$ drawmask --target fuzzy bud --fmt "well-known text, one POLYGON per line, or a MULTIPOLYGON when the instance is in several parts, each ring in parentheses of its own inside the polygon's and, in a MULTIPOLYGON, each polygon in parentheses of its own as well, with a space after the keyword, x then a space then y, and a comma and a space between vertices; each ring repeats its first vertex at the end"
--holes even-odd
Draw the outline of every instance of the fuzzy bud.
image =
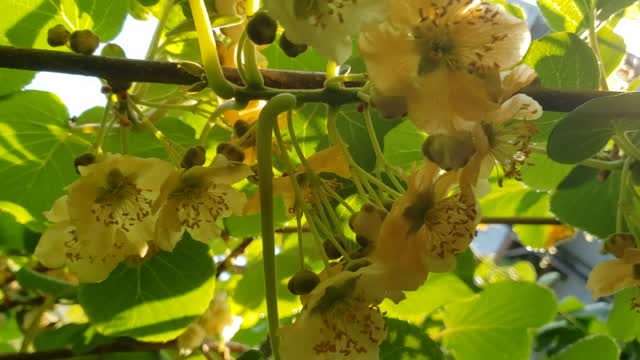
POLYGON ((429 136, 422 146, 423 153, 428 159, 436 164, 441 168, 446 171, 458 169, 464 167, 475 152, 475 148, 471 134, 467 132, 457 132, 452 134, 437 134, 429 136))
POLYGON ((620 259, 624 257, 624 253, 627 248, 636 248, 636 240, 634 235, 630 233, 614 233, 608 237, 604 244, 603 248, 603 252, 611 254, 620 259))
POLYGON ((400 118, 404 116, 408 113, 408 105, 407 98, 403 96, 386 96, 381 94, 376 88, 372 88, 371 93, 371 101, 373 105, 381 114, 385 119, 396 119, 400 118))
POLYGON ((294 58, 303 53, 307 50, 308 46, 305 44, 295 44, 290 41, 286 36, 286 31, 281 36, 279 40, 279 46, 288 57, 292 57, 294 58))
POLYGON ((92 55, 95 51, 99 45, 100 41, 99 37, 96 34, 89 30, 78 30, 80 31, 75 31, 71 34, 69 42, 71 48, 74 52, 86 55, 92 55))
POLYGON ((258 12, 250 19, 247 25, 247 34, 250 40, 257 45, 267 45, 272 43, 276 39, 277 22, 264 12, 258 12))
POLYGON ((304 295, 309 293, 319 284, 320 280, 319 276, 315 273, 309 270, 304 269, 298 272, 289 280, 288 285, 288 289, 292 294, 297 295, 304 295))
POLYGON ((55 47, 62 46, 66 44, 69 40, 71 34, 62 24, 58 24, 48 30, 47 37, 47 42, 50 46, 55 47))
POLYGON ((95 161, 95 155, 92 153, 84 153, 74 159, 74 166, 76 170, 77 173, 79 173, 79 166, 87 166, 94 163, 95 161))
POLYGON ((190 168, 194 166, 201 166, 205 164, 206 158, 206 149, 202 146, 198 145, 188 149, 184 155, 181 162, 181 167, 186 169, 190 168))
POLYGON ((228 143, 221 143, 216 147, 216 152, 225 156, 228 160, 238 162, 243 162, 245 157, 244 153, 238 146, 228 143))

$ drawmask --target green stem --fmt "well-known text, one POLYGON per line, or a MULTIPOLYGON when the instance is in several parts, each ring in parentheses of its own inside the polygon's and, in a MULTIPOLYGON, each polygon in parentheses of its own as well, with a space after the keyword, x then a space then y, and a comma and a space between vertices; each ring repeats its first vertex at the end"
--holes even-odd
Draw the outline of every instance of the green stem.
POLYGON ((105 107, 96 138, 96 141, 94 145, 94 148, 97 154, 102 154, 103 150, 102 146, 107 132, 107 121, 111 112, 111 108, 113 100, 111 95, 107 95, 107 103, 105 107))
POLYGON ((121 150, 122 154, 128 154, 129 150, 129 134, 130 128, 127 126, 121 126, 120 129, 120 134, 121 150))
POLYGON ((265 288, 267 307, 267 313, 271 345, 274 359, 279 360, 279 337, 278 333, 279 323, 277 301, 277 288, 275 254, 275 236, 273 206, 273 180, 272 157, 272 133, 277 122, 278 115, 293 108, 296 103, 296 99, 293 95, 284 93, 276 96, 267 103, 259 115, 257 127, 257 150, 260 196, 262 240, 262 246, 265 280, 265 288))
POLYGON ((223 98, 228 99, 234 97, 235 89, 231 83, 224 77, 219 60, 216 44, 204 0, 189 0, 189 2, 196 28, 203 64, 209 85, 216 94, 223 98))
POLYGON ((247 40, 243 46, 244 64, 243 62, 248 87, 259 90, 264 88, 264 80, 259 70, 256 57, 256 50, 255 46, 251 41, 247 40))
MULTIPOLYGON (((583 166, 589 167, 600 170, 613 170, 621 168, 623 166, 624 160, 616 160, 610 161, 591 158, 581 161, 579 164, 583 166)), ((534 145, 530 145, 529 149, 537 153, 547 155, 546 149, 534 145)))
POLYGON ((248 80, 245 68, 243 59, 244 47, 245 43, 248 41, 248 35, 245 29, 242 33, 239 39, 236 47, 235 60, 239 75, 242 81, 246 85, 248 85, 248 80))
POLYGON ((163 134, 149 119, 137 106, 129 96, 127 100, 129 104, 128 104, 138 116, 141 120, 143 125, 153 134, 156 139, 162 143, 169 157, 174 164, 179 164, 181 160, 181 155, 185 150, 180 145, 175 143, 170 139, 163 134))
POLYGON ((599 80, 600 86, 600 90, 608 91, 608 86, 606 77, 606 73, 602 59, 597 37, 597 33, 595 28, 596 14, 596 0, 591 0, 591 12, 589 22, 589 43, 596 57, 598 63, 600 75, 599 80))
POLYGON ((225 112, 229 110, 240 110, 247 106, 247 104, 243 102, 238 102, 234 100, 229 100, 219 105, 214 111, 209 118, 209 121, 205 125, 200 135, 199 143, 204 146, 210 133, 210 132, 215 125, 218 118, 225 112))
POLYGON ((633 160, 632 158, 628 157, 624 162, 622 169, 619 189, 619 193, 617 205, 616 220, 616 233, 620 233, 624 231, 624 211, 627 206, 627 187, 628 179, 629 175, 630 165, 633 160))
POLYGON ((301 218, 302 218, 302 212, 300 209, 296 208, 296 218, 297 232, 298 240, 299 260, 299 264, 300 270, 304 270, 305 268, 304 254, 303 243, 303 238, 301 218))
POLYGON ((36 311, 32 318, 32 321, 26 329, 20 349, 20 353, 24 353, 28 351, 31 344, 38 334, 41 329, 40 325, 41 319, 45 312, 51 308, 55 303, 54 297, 50 296, 46 296, 45 301, 36 311))
POLYGON ((628 138, 624 132, 618 132, 612 137, 615 142, 624 152, 637 160, 640 160, 640 151, 628 138))
POLYGON ((387 174, 389 178, 393 184, 399 191, 403 191, 404 188, 400 182, 396 177, 397 170, 390 164, 386 160, 376 135, 371 116, 370 111, 370 106, 366 106, 366 108, 363 112, 368 133, 371 142, 376 156, 376 168, 380 170, 381 165, 387 170, 387 174))

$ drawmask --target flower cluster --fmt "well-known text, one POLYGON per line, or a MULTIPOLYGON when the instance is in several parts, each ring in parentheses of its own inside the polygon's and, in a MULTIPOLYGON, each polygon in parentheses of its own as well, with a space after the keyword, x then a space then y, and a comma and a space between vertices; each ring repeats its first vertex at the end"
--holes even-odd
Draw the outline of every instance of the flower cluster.
POLYGON ((281 350, 284 358, 342 358, 375 359, 378 355, 378 347, 385 333, 383 320, 377 307, 385 297, 399 303, 403 298, 403 292, 415 290, 425 282, 429 272, 446 272, 455 269, 456 256, 467 249, 475 234, 481 216, 477 199, 490 191, 488 176, 496 172, 500 187, 504 178, 520 179, 520 167, 529 156, 531 139, 538 132, 533 121, 542 115, 542 109, 536 101, 518 92, 536 78, 534 70, 519 64, 529 45, 530 37, 526 22, 510 14, 500 5, 479 0, 317 1, 266 1, 268 9, 288 31, 296 29, 296 41, 307 43, 335 61, 343 62, 350 53, 340 40, 359 33, 358 49, 367 67, 369 83, 366 88, 373 106, 392 116, 407 115, 417 128, 429 135, 422 148, 426 160, 405 176, 406 189, 387 210, 367 203, 349 222, 358 243, 365 248, 353 253, 347 245, 341 259, 323 271, 311 291, 300 296, 303 308, 295 323, 283 328, 281 350), (345 16, 357 9, 363 11, 356 20, 345 16))
POLYGON ((117 154, 103 154, 86 166, 78 166, 80 177, 66 188, 67 194, 56 200, 52 208, 46 215, 51 224, 42 236, 34 253, 45 266, 54 268, 67 265, 80 282, 99 282, 105 279, 118 264, 126 260, 136 260, 152 254, 157 249, 171 251, 187 229, 195 240, 206 242, 220 234, 216 221, 233 213, 239 214, 246 201, 244 194, 232 188, 231 184, 253 174, 248 166, 231 162, 219 154, 208 167, 197 165, 178 170, 163 160, 142 158, 117 154))

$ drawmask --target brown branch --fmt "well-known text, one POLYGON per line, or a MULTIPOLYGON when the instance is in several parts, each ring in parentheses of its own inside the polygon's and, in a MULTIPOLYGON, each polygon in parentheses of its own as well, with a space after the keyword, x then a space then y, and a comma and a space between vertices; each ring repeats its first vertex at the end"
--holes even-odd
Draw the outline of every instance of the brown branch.
MULTIPOLYGON (((176 349, 176 342, 172 341, 164 343, 149 343, 134 341, 122 341, 120 342, 97 346, 96 348, 87 353, 75 353, 68 349, 61 349, 45 351, 41 351, 30 353, 20 353, 0 354, 0 360, 44 360, 63 359, 76 357, 80 355, 89 355, 124 352, 139 352, 156 351, 166 349, 176 349)), ((233 342, 224 344, 231 352, 240 353, 246 352, 250 349, 247 345, 233 342)), ((219 343, 213 342, 207 345, 211 348, 217 348, 219 343)))
POLYGON ((236 257, 243 254, 248 246, 253 242, 254 238, 252 237, 247 237, 242 240, 241 243, 236 246, 225 259, 220 262, 216 269, 216 278, 219 277, 222 272, 226 271, 228 267, 231 260, 236 257))
MULTIPOLYGON (((113 80, 125 80, 133 82, 144 82, 189 85, 202 80, 198 77, 187 72, 176 63, 80 55, 67 52, 33 49, 24 49, 5 46, 0 46, 0 67, 27 70, 56 72, 97 77, 113 80)), ((529 95, 538 101, 546 111, 568 112, 590 100, 596 98, 621 93, 584 90, 553 89, 533 86, 522 89, 522 93, 529 95)), ((279 89, 318 89, 323 87, 325 79, 324 73, 265 69, 261 70, 267 86, 279 89)), ((224 67, 223 71, 228 80, 238 85, 242 83, 236 68, 224 67)))

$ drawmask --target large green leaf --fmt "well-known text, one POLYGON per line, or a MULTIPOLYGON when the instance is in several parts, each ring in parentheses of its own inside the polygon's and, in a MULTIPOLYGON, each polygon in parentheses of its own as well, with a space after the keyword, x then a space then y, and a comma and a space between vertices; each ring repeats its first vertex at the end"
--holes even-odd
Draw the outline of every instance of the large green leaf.
POLYGON ((545 19, 551 28, 556 31, 566 31, 575 33, 585 29, 588 25, 590 10, 588 0, 538 0, 537 3, 539 8, 545 19))
POLYGON ((404 121, 388 132, 384 139, 384 156, 391 164, 408 170, 413 164, 418 163, 425 158, 422 152, 422 145, 426 138, 425 134, 417 129, 412 121, 404 121))
POLYGON ((29 71, 9 69, 0 68, 0 97, 16 92, 20 90, 31 82, 35 75, 35 72, 29 71))
POLYGON ((0 43, 6 43, 21 47, 49 48, 46 41, 48 29, 58 24, 63 24, 69 31, 87 29, 95 32, 103 42, 111 40, 117 36, 121 29, 129 9, 129 0, 114 0, 110 1, 98 0, 24 0, 12 2, 11 6, 6 6, 0 14, 0 43))
POLYGON ((398 319, 386 318, 387 332, 387 336, 384 341, 380 346, 380 351, 379 358, 383 360, 440 360, 445 359, 442 351, 437 343, 426 335, 424 331, 412 324, 398 319))
POLYGON ((619 349, 616 343, 611 337, 604 335, 590 335, 570 345, 554 356, 549 359, 552 360, 580 360, 587 359, 610 360, 615 360, 619 359, 619 349))
POLYGON ((597 32, 600 53, 605 72, 607 76, 611 75, 619 66, 626 55, 626 45, 623 37, 614 32, 611 26, 604 26, 597 32))
POLYGON ((118 266, 104 282, 96 284, 85 284, 80 287, 79 300, 89 318, 99 331, 108 336, 127 336, 146 341, 162 342, 175 338, 194 320, 204 313, 212 297, 215 283, 215 267, 207 245, 185 236, 171 253, 161 251, 153 255, 149 260, 138 266, 122 264, 118 266))
POLYGON ((524 63, 535 69, 543 86, 554 88, 566 88, 597 89, 599 82, 599 67, 593 51, 576 35, 568 32, 552 33, 534 41, 531 45, 527 54, 523 60, 524 63))
POLYGON ((637 113, 638 103, 640 99, 640 93, 626 93, 618 95, 597 98, 582 105, 558 122, 550 134, 547 149, 549 157, 558 162, 568 164, 574 164, 589 158, 597 153, 604 147, 614 134, 628 130, 640 130, 640 117, 637 113))
POLYGON ((531 339, 528 330, 539 327, 551 320, 555 314, 557 306, 555 296, 551 290, 533 283, 504 281, 487 286, 483 292, 471 298, 445 306, 444 311, 444 321, 446 328, 443 333, 445 347, 450 350, 457 360, 493 359, 528 359, 531 348, 531 339))
POLYGON ((596 5, 598 11, 597 18, 602 21, 606 21, 608 19, 613 15, 627 7, 633 5, 638 0, 597 0, 596 5))
POLYGON ((48 209, 56 198, 62 195, 64 187, 77 177, 73 165, 74 158, 89 147, 90 143, 72 132, 68 122, 69 118, 66 108, 56 96, 50 93, 37 91, 25 91, 0 100, 0 188, 6 189, 0 193, 0 201, 18 204, 40 223, 44 222, 43 212, 48 209))
POLYGON ((546 154, 536 153, 532 153, 527 160, 527 162, 521 167, 522 178, 523 182, 529 187, 534 189, 547 191, 555 189, 557 186, 567 175, 573 168, 573 166, 564 164, 558 163, 548 158, 546 154))
POLYGON ((556 192, 551 197, 551 210, 562 222, 582 229, 602 238, 606 238, 615 231, 616 214, 618 197, 620 185, 620 171, 613 171, 603 182, 599 177, 598 170, 580 166, 575 168, 559 186, 556 192))
POLYGON ((415 291, 405 292, 406 299, 397 304, 389 300, 385 300, 381 306, 381 309, 394 318, 410 321, 415 324, 419 324, 431 313, 438 308, 444 305, 473 294, 473 291, 461 280, 455 274, 449 273, 440 274, 436 273, 431 273, 425 284, 415 291))
POLYGON ((536 217, 549 215, 549 197, 547 193, 543 192, 533 191, 514 181, 505 181, 502 188, 493 183, 493 191, 480 200, 482 215, 488 217, 536 217))
POLYGON ((610 313, 609 314, 607 325, 610 335, 621 341, 628 342, 640 337, 640 314, 632 308, 632 304, 631 302, 638 294, 638 290, 635 288, 628 288, 616 294, 614 303, 610 313))

